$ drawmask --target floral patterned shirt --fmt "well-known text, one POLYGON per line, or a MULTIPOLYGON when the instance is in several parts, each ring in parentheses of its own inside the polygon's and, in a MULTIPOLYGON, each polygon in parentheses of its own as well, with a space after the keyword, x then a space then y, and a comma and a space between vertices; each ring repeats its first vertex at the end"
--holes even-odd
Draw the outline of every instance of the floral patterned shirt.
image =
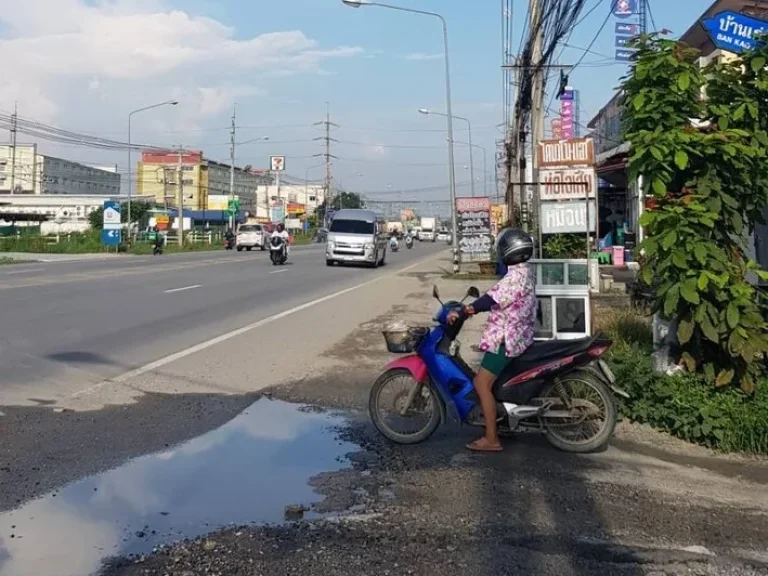
POLYGON ((505 344, 506 357, 512 358, 521 355, 533 342, 535 324, 537 309, 537 300, 535 294, 535 277, 533 264, 520 264, 509 268, 507 274, 486 293, 497 303, 491 309, 487 324, 480 340, 479 348, 486 352, 496 352, 503 343, 505 344))

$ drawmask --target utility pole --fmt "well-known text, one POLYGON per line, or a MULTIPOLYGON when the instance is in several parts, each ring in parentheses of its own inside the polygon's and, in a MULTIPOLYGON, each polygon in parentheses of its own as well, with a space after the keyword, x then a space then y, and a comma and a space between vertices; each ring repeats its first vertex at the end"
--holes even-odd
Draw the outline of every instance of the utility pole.
POLYGON ((183 247, 183 235, 184 225, 183 206, 184 202, 183 189, 183 146, 179 146, 178 154, 177 177, 177 181, 178 203, 177 201, 179 219, 178 234, 178 244, 183 247))
POLYGON ((10 187, 10 195, 14 194, 15 184, 16 160, 17 136, 17 102, 14 105, 14 112, 12 116, 11 129, 11 164, 10 187))
POLYGON ((538 151, 538 143, 544 138, 544 100, 545 96, 544 91, 545 71, 542 60, 543 42, 542 0, 531 0, 531 30, 534 35, 532 50, 532 63, 534 67, 532 98, 533 107, 531 117, 531 135, 533 186, 533 208, 532 213, 536 215, 538 234, 538 247, 539 259, 543 254, 540 218, 539 164, 538 151))
POLYGON ((328 104, 326 102, 326 119, 322 122, 315 123, 315 126, 324 126, 325 136, 313 139, 317 141, 323 140, 324 144, 324 153, 314 155, 314 157, 323 157, 325 165, 324 199, 326 206, 325 216, 327 221, 328 210, 332 209, 331 184, 332 180, 331 173, 331 160, 337 158, 330 153, 331 142, 336 142, 338 141, 330 137, 331 128, 339 128, 339 125, 331 122, 328 104))
MULTIPOLYGON (((236 125, 236 110, 233 106, 233 113, 231 121, 230 161, 231 162, 230 169, 230 204, 231 206, 235 199, 235 190, 234 186, 235 178, 235 147, 236 125)), ((235 214, 232 212, 229 218, 229 228, 234 231, 235 214)))

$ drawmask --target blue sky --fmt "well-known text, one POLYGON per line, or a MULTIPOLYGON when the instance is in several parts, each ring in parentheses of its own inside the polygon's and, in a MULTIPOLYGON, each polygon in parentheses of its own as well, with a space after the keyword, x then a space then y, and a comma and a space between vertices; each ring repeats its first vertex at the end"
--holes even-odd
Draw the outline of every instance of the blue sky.
MULTIPOLYGON (((0 40, 50 39, 59 26, 71 26, 90 48, 90 54, 77 61, 83 69, 42 72, 16 90, 0 90, 0 108, 7 111, 18 98, 21 114, 75 130, 88 131, 125 140, 126 111, 170 97, 179 97, 178 109, 155 111, 135 118, 134 140, 165 146, 176 144, 203 149, 210 158, 226 160, 231 103, 237 102, 240 141, 268 135, 271 141, 238 147, 237 163, 265 167, 271 154, 287 155, 287 172, 304 179, 307 168, 318 163, 320 131, 311 125, 324 119, 326 102, 337 125, 333 174, 346 186, 379 198, 398 197, 401 189, 408 198, 444 199, 447 178, 444 118, 420 116, 419 107, 445 112, 441 29, 437 20, 373 7, 351 9, 337 0, 251 0, 113 0, 87 3, 82 0, 36 0, 89 14, 88 20, 104 17, 107 24, 88 28, 78 22, 67 23, 63 12, 48 24, 40 22, 39 9, 24 19, 23 8, 9 0, 0 0, 11 11, 0 17, 0 40), (106 46, 115 50, 108 63, 93 63, 104 45, 89 41, 109 25, 125 31, 127 47, 119 50, 113 32, 106 46), (31 86, 41 86, 39 93, 24 93, 31 86), (50 90, 52 76, 62 90, 50 90), (284 44, 287 58, 279 59, 284 44), (187 58, 192 46, 196 57, 187 58), (153 76, 142 73, 150 66, 153 76)), ((488 188, 492 191, 495 141, 503 136, 496 126, 501 120, 501 9, 499 0, 392 0, 403 6, 441 12, 449 23, 454 114, 471 118, 475 143, 487 149, 488 188)), ((581 121, 583 125, 609 99, 626 66, 587 67, 605 57, 591 53, 571 76, 571 84, 581 92, 581 121)), ((656 25, 681 35, 710 4, 709 0, 650 1, 656 25)), ((574 31, 569 44, 584 49, 591 41, 609 11, 611 0, 590 0, 587 9, 599 1, 602 5, 574 31)), ((116 162, 125 170, 124 156, 58 147, 55 153, 76 159, 116 162)), ((469 193, 467 147, 457 146, 456 157, 460 195, 469 193)), ((591 50, 610 58, 614 51, 612 18, 591 50)), ((515 0, 515 49, 519 41, 528 1, 515 0)), ((566 48, 560 62, 573 63, 583 54, 578 48, 566 48)), ((482 152, 475 150, 476 177, 482 177, 482 152)), ((456 140, 467 140, 461 123, 456 124, 456 140)), ((61 44, 51 42, 51 50, 64 51, 61 44)), ((310 177, 320 178, 322 170, 310 170, 310 177)))

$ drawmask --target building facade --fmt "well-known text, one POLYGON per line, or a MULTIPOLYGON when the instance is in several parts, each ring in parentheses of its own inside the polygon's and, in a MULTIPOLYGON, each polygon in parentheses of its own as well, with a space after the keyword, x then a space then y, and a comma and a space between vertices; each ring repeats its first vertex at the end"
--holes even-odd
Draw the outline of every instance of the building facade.
MULTIPOLYGON (((597 170, 601 182, 599 194, 601 236, 603 230, 615 229, 618 223, 626 221, 630 229, 637 232, 637 241, 643 240, 643 232, 638 223, 645 206, 642 176, 631 180, 627 170, 630 145, 623 140, 622 127, 623 105, 621 93, 617 93, 597 114, 588 125, 595 141, 597 170)), ((730 11, 768 22, 768 3, 764 0, 715 0, 681 37, 680 41, 700 51, 698 62, 702 68, 716 61, 724 62, 738 58, 737 53, 717 48, 703 22, 722 12, 730 11)))
POLYGON ((121 179, 116 167, 96 167, 38 153, 37 144, 12 146, 8 145, 0 146, 0 195, 52 195, 97 196, 119 196, 121 179))
MULTIPOLYGON (((144 152, 137 171, 137 190, 139 196, 153 196, 158 204, 169 208, 177 208, 179 203, 178 168, 181 161, 182 175, 181 188, 183 195, 183 207, 188 210, 201 211, 227 210, 227 205, 222 203, 221 197, 231 198, 230 181, 231 171, 229 165, 204 158, 203 152, 187 152, 182 154, 161 152, 144 152)), ((262 194, 261 203, 265 203, 264 191, 269 180, 264 174, 235 167, 234 174, 234 195, 240 202, 241 210, 247 211, 252 210, 259 204, 259 194, 262 194)))

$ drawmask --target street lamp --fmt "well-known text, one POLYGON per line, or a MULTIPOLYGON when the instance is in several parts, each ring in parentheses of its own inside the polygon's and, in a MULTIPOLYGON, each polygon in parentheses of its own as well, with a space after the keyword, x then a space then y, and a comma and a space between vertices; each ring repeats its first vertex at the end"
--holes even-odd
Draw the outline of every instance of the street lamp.
POLYGON ((470 150, 474 148, 480 149, 483 153, 483 190, 484 196, 488 197, 487 188, 487 181, 488 177, 487 166, 487 151, 484 147, 463 142, 458 141, 455 143, 469 146, 470 150))
POLYGON ((131 121, 134 114, 168 105, 173 106, 179 105, 177 100, 169 100, 163 102, 137 109, 130 112, 128 116, 128 196, 127 205, 128 213, 127 217, 128 235, 128 241, 130 244, 131 230, 131 209, 132 181, 131 174, 132 170, 131 143, 131 121))
MULTIPOLYGON (((472 148, 473 148, 472 141, 472 133, 471 122, 466 118, 458 116, 453 116, 453 119, 461 120, 467 123, 468 128, 470 152, 470 165, 471 179, 472 183, 471 192, 472 197, 475 197, 475 192, 474 183, 475 179, 474 174, 474 168, 472 148)), ((425 108, 419 108, 419 113, 425 115, 434 115, 444 117, 448 115, 439 112, 435 112, 425 108)))
MULTIPOLYGON (((434 17, 440 20, 443 29, 444 51, 447 129, 449 142, 448 153, 449 184, 451 208, 451 218, 453 229, 457 231, 456 198, 456 187, 453 142, 453 119, 451 99, 449 55, 447 23, 443 16, 437 13, 396 6, 365 0, 341 0, 345 5, 357 8, 364 6, 376 6, 393 10, 434 17)), ((454 255, 454 274, 459 272, 459 249, 457 235, 453 234, 452 246, 454 255)))

